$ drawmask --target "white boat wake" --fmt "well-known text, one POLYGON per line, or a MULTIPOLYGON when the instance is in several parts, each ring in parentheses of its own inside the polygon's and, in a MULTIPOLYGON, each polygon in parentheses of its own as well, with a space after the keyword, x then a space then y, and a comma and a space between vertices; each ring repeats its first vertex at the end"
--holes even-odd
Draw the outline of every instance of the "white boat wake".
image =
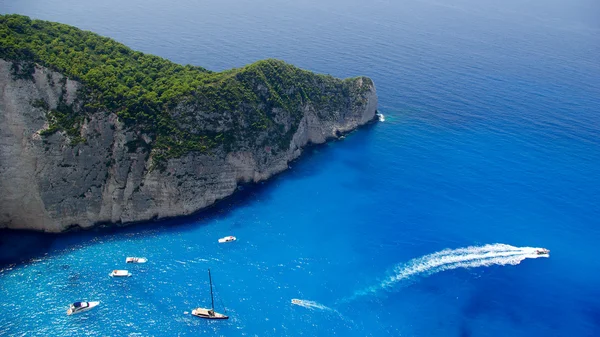
POLYGON ((532 258, 549 257, 548 251, 544 252, 544 248, 524 247, 516 247, 504 244, 489 244, 484 246, 461 248, 452 250, 448 249, 432 254, 411 260, 409 262, 400 264, 394 267, 390 276, 385 279, 379 284, 354 293, 351 297, 344 299, 343 302, 353 300, 359 297, 375 293, 381 290, 387 290, 391 289, 402 282, 409 282, 414 280, 419 277, 426 277, 439 272, 460 268, 466 268, 485 267, 495 265, 516 265, 525 259, 532 258))
POLYGON ((312 310, 317 309, 319 310, 336 311, 326 306, 321 304, 314 301, 305 300, 297 299, 292 299, 291 303, 295 305, 301 306, 312 310))
POLYGON ((292 299, 290 303, 312 310, 319 310, 334 314, 339 316, 339 318, 352 326, 354 325, 354 322, 343 315, 338 311, 334 309, 314 301, 298 299, 292 299))

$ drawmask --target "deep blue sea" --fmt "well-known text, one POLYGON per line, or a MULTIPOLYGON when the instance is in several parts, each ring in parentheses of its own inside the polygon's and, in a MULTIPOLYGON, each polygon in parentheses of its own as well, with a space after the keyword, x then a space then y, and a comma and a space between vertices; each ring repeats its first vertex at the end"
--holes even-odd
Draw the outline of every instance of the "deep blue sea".
MULTIPOLYGON (((73 25, 111 37, 137 50, 215 70, 237 67, 265 58, 279 58, 304 68, 340 77, 368 75, 376 82, 383 122, 362 129, 339 141, 308 149, 289 171, 259 186, 245 188, 240 194, 195 217, 108 231, 79 233, 31 240, 35 253, 27 262, 5 265, 0 272, 0 336, 449 336, 600 336, 600 21, 600 3, 596 0, 209 0, 44 0, 0 0, 0 13, 17 13, 73 25), (196 307, 210 305, 207 269, 211 269, 216 288, 217 310, 231 315, 228 321, 204 321, 185 313, 196 307), (64 314, 70 303, 79 300, 102 301, 93 311, 69 317, 64 314), (110 279, 107 274, 114 269, 129 269, 134 275, 127 279, 110 279), (146 256, 150 261, 143 265, 124 265, 125 256, 146 256), (238 242, 218 245, 218 237, 236 235, 238 242), (549 259, 526 247, 544 247, 551 250, 549 259), (302 305, 291 305, 292 298, 303 300, 302 305)), ((19 246, 19 235, 11 234, 10 243, 19 246)))

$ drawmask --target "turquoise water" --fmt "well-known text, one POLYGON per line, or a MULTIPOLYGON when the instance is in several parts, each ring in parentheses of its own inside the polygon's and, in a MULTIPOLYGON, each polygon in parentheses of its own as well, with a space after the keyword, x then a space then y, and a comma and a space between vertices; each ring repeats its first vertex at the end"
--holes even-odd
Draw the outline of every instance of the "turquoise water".
MULTIPOLYGON (((600 263, 596 258, 600 232, 600 55, 600 5, 595 1, 424 1, 248 1, 236 0, 212 1, 68 1, 0 0, 0 11, 67 23, 106 35, 139 50, 217 70, 240 66, 262 58, 277 57, 305 68, 342 77, 364 74, 375 80, 385 121, 351 134, 345 140, 310 149, 287 172, 266 183, 244 189, 239 195, 196 217, 97 233, 93 232, 31 240, 33 258, 25 263, 5 265, 0 273, 0 335, 61 336, 84 332, 96 336, 114 335, 333 336, 600 336, 600 263), (216 287, 217 311, 227 310, 229 321, 207 322, 184 313, 211 303, 206 268, 211 268, 216 287), (67 304, 79 300, 101 300, 101 305, 88 313, 66 317, 67 304), (110 279, 107 274, 115 268, 129 269, 134 276, 127 279, 110 279), (124 265, 125 256, 148 256, 146 265, 124 265), (539 257, 526 247, 547 247, 551 257, 539 257), (218 245, 218 237, 236 235, 238 242, 218 245), (292 298, 305 300, 304 306, 290 304, 292 298)), ((3 245, 18 246, 15 233, 3 245)))

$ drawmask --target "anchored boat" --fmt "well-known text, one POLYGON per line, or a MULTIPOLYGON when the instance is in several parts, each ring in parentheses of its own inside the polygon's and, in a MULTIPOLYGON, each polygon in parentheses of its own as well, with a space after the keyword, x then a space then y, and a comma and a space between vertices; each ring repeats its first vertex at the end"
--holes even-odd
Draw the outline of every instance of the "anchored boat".
POLYGON ((71 315, 87 311, 93 308, 98 305, 99 305, 100 301, 97 301, 93 302, 76 302, 70 305, 69 309, 67 311, 67 315, 71 315))
POLYGON ((127 257, 126 259, 126 263, 133 263, 142 264, 147 262, 148 261, 147 258, 141 257, 127 257))
POLYGON ((221 243, 232 242, 237 240, 238 239, 234 236, 228 236, 218 239, 218 242, 221 243))
POLYGON ((193 310, 192 311, 192 315, 202 318, 209 319, 228 319, 229 317, 223 314, 215 312, 214 307, 214 299, 212 287, 212 280, 211 276, 210 269, 208 270, 210 286, 211 302, 211 307, 210 309, 204 308, 197 308, 193 310))
POLYGON ((129 277, 133 275, 126 270, 113 270, 109 275, 109 276, 114 277, 129 277))

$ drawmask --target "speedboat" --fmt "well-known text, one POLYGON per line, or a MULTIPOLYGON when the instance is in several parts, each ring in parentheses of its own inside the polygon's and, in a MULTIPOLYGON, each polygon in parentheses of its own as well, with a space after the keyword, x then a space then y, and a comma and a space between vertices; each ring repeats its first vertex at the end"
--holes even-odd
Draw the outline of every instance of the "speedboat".
POLYGON ((109 275, 109 276, 114 277, 129 277, 133 275, 126 270, 113 270, 109 275))
POLYGON ((237 240, 238 239, 234 236, 228 236, 221 238, 217 241, 220 243, 232 242, 237 240))
POLYGON ((292 299, 291 302, 292 304, 301 305, 302 303, 302 301, 298 299, 292 299))
POLYGON ((127 257, 126 259, 126 263, 135 263, 140 264, 145 263, 148 261, 147 258, 139 257, 127 257))
POLYGON ((93 308, 98 305, 99 305, 100 301, 97 301, 93 302, 76 302, 70 305, 69 309, 67 311, 67 315, 71 315, 87 311, 93 308))
POLYGON ((550 253, 550 250, 543 248, 539 249, 537 249, 536 252, 537 255, 545 255, 550 253))

